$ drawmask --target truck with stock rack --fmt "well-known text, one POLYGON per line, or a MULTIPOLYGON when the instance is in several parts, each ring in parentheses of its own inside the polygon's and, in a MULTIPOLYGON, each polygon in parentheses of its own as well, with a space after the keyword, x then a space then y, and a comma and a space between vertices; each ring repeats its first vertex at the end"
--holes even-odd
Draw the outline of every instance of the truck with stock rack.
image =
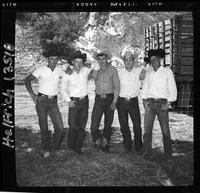
POLYGON ((177 112, 184 113, 189 115, 193 115, 193 18, 191 13, 186 15, 177 15, 172 19, 165 20, 161 22, 156 23, 150 26, 145 28, 145 53, 146 57, 149 49, 154 49, 161 48, 165 50, 165 56, 162 62, 163 66, 171 68, 174 74, 177 86, 178 94, 177 101, 172 104, 172 108, 177 112))

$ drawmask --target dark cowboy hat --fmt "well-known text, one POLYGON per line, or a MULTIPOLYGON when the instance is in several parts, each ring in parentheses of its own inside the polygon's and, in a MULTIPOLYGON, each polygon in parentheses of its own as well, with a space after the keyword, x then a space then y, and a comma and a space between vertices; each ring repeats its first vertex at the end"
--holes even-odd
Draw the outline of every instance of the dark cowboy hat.
POLYGON ((151 57, 154 56, 159 56, 160 58, 164 58, 165 54, 165 50, 163 49, 156 49, 154 50, 152 49, 148 51, 148 55, 149 61, 151 57))
POLYGON ((72 53, 72 55, 71 59, 73 60, 77 58, 79 58, 83 60, 83 62, 86 62, 87 58, 87 57, 86 53, 81 53, 81 51, 76 51, 72 53))
POLYGON ((96 52, 94 53, 93 57, 96 61, 98 58, 98 56, 105 55, 107 56, 108 60, 112 58, 112 54, 107 50, 102 50, 104 51, 96 52))
POLYGON ((53 44, 48 45, 43 53, 44 56, 46 57, 55 56, 60 57, 61 56, 61 52, 59 47, 56 45, 52 43, 53 44))
POLYGON ((165 53, 164 49, 154 49, 156 50, 150 49, 148 52, 148 57, 144 57, 144 62, 149 63, 150 63, 150 58, 153 56, 159 56, 160 58, 164 58, 165 54, 165 53))

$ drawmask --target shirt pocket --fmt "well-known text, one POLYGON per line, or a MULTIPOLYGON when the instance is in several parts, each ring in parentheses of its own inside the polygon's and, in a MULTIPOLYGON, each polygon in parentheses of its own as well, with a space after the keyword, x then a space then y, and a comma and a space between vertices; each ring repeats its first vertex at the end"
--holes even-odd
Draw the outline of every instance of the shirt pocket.
POLYGON ((75 87, 80 84, 79 78, 77 77, 70 77, 70 78, 69 82, 72 87, 75 87))

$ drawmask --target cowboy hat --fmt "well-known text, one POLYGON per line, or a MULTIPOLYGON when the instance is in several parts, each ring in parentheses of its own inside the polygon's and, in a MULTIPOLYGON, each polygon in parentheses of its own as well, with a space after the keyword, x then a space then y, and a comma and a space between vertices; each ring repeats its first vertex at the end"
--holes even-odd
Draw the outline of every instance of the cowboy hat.
POLYGON ((61 52, 58 46, 52 43, 48 45, 45 50, 42 54, 42 55, 46 57, 55 56, 60 57, 61 56, 61 52))
POLYGON ((160 58, 164 58, 165 54, 165 50, 163 49, 156 49, 154 50, 152 49, 148 51, 148 55, 149 61, 151 57, 154 56, 159 56, 160 58))
POLYGON ((79 58, 83 60, 83 62, 86 62, 87 58, 87 57, 86 53, 81 53, 81 51, 74 51, 76 52, 72 53, 72 57, 71 60, 73 60, 77 58, 79 58))
POLYGON ((107 50, 102 50, 104 51, 96 52, 94 53, 93 58, 96 60, 98 60, 98 56, 105 55, 106 55, 108 59, 111 59, 112 58, 112 54, 107 50))
POLYGON ((139 57, 138 56, 135 51, 129 50, 128 50, 123 53, 121 53, 120 57, 121 55, 121 59, 124 59, 125 56, 130 56, 135 59, 135 58, 139 57))
POLYGON ((144 57, 144 62, 149 63, 150 63, 150 58, 153 56, 159 56, 160 58, 164 58, 165 54, 165 53, 164 49, 154 49, 156 50, 150 49, 148 52, 148 57, 144 57))

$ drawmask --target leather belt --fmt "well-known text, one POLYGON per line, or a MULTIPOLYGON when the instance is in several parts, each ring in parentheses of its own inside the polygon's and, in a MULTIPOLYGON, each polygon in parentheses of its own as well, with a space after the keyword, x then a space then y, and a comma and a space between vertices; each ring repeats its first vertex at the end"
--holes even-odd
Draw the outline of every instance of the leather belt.
POLYGON ((119 99, 125 100, 126 102, 130 102, 129 101, 137 99, 137 97, 131 97, 133 98, 125 97, 120 97, 119 95, 119 99))
POLYGON ((86 99, 88 99, 88 95, 87 95, 83 97, 70 97, 70 99, 74 101, 78 101, 86 99))
POLYGON ((111 96, 112 96, 113 98, 114 94, 100 94, 102 95, 96 94, 96 97, 99 98, 104 99, 111 96))
POLYGON ((57 95, 47 95, 40 93, 38 93, 38 96, 47 97, 45 98, 52 99, 57 98, 57 95))
POLYGON ((147 101, 150 102, 158 102, 156 103, 166 104, 167 103, 167 99, 163 98, 147 98, 147 101))

